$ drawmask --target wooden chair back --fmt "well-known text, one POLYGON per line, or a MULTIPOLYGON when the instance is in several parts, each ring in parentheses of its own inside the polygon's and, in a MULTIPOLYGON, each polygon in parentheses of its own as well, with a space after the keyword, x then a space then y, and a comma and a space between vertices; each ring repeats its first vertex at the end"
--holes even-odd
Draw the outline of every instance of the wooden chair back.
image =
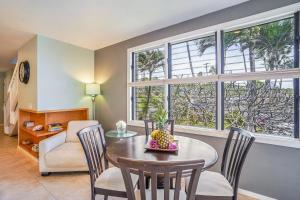
POLYGON ((254 142, 255 138, 251 133, 245 130, 238 128, 231 128, 227 139, 223 155, 221 168, 221 172, 226 178, 229 182, 233 188, 235 198, 237 195, 237 193, 239 181, 240 176, 243 165, 250 148, 254 142))
POLYGON ((200 175, 205 162, 204 160, 199 160, 180 162, 175 162, 143 161, 133 160, 125 158, 118 158, 118 162, 121 168, 122 173, 123 177, 126 187, 127 196, 129 200, 135 200, 135 194, 130 173, 131 169, 132 170, 138 171, 139 179, 139 184, 140 194, 141 200, 146 200, 145 174, 149 175, 151 178, 151 200, 156 200, 160 197, 157 197, 157 181, 158 177, 162 177, 164 186, 164 195, 163 200, 170 200, 170 178, 174 177, 176 181, 175 185, 174 194, 174 200, 179 200, 181 187, 181 180, 183 172, 187 170, 191 172, 191 177, 187 193, 187 200, 194 200, 197 187, 200 175))
POLYGON ((102 125, 95 125, 83 129, 78 132, 77 135, 83 147, 86 158, 88 165, 90 177, 91 182, 92 192, 94 192, 94 184, 96 180, 103 171, 108 168, 108 161, 105 157, 106 148, 106 144, 104 134, 104 132, 101 126, 102 125))
MULTIPOLYGON (((145 128, 145 133, 147 137, 148 137, 151 133, 156 127, 155 128, 155 124, 154 120, 144 120, 145 128)), ((166 121, 167 126, 168 126, 167 130, 169 131, 171 135, 174 135, 174 127, 175 121, 171 119, 170 119, 166 121)))

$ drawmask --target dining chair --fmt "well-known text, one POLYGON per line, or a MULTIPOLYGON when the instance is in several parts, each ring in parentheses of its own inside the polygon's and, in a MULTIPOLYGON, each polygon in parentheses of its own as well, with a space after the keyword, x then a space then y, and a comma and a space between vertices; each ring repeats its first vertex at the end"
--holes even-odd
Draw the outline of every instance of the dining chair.
MULTIPOLYGON (((250 132, 239 128, 231 128, 226 142, 222 159, 221 169, 221 173, 209 171, 202 172, 199 182, 196 193, 196 199, 219 200, 237 200, 237 195, 240 176, 243 166, 245 160, 250 148, 254 142, 255 138, 250 132)), ((189 179, 186 179, 186 184, 189 184, 189 179)))
MULTIPOLYGON (((147 137, 148 137, 155 128, 155 121, 150 119, 146 120, 144 120, 145 128, 145 133, 147 137)), ((174 127, 175 121, 171 119, 168 119, 166 122, 166 123, 169 127, 171 129, 167 130, 169 131, 171 135, 174 135, 174 127)))
MULTIPOLYGON (((79 131, 77 134, 84 150, 89 170, 91 186, 91 199, 94 200, 97 194, 104 196, 106 200, 109 196, 122 197, 126 199, 127 195, 125 186, 120 169, 116 167, 108 167, 108 161, 105 156, 106 148, 106 144, 103 130, 101 125, 93 125, 95 126, 90 126, 79 131)), ((138 180, 138 175, 132 175, 133 186, 135 186, 138 180)))
POLYGON ((126 158, 118 158, 118 162, 121 168, 122 173, 124 180, 126 186, 127 196, 129 200, 167 200, 171 199, 178 200, 194 200, 197 186, 200 175, 205 162, 204 160, 183 161, 175 162, 149 161, 134 160, 126 158), (190 171, 191 175, 190 181, 187 190, 186 194, 181 188, 181 181, 183 172, 190 171), (131 170, 135 170, 139 175, 139 190, 134 190, 134 186, 132 184, 132 177, 130 174, 131 170), (145 188, 145 175, 147 174, 151 176, 151 190, 145 188), (164 189, 157 189, 157 181, 158 177, 163 179, 164 189), (170 189, 170 177, 175 177, 176 179, 175 189, 170 189))
MULTIPOLYGON (((147 119, 149 120, 144 120, 145 130, 145 134, 148 141, 148 137, 155 128, 155 121, 151 119, 147 119)), ((169 131, 171 135, 174 135, 174 127, 175 121, 171 119, 168 119, 166 122, 166 123, 169 127, 170 128, 169 131)), ((151 177, 147 177, 146 180, 146 188, 149 188, 150 178, 151 177)), ((173 188, 173 181, 171 178, 171 188, 173 188)))

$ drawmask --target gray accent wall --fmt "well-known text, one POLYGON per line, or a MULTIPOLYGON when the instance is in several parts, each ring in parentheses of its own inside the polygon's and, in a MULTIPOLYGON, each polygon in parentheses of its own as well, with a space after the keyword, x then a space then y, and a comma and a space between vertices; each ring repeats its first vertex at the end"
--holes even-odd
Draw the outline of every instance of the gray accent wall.
MULTIPOLYGON (((247 2, 193 19, 168 27, 107 47, 100 49, 95 52, 95 80, 101 84, 102 95, 96 98, 96 117, 103 126, 105 130, 113 129, 117 120, 126 120, 127 112, 127 96, 127 49, 133 47, 168 37, 199 29, 267 11, 299 2, 299 0, 253 0, 247 2)), ((297 149, 267 144, 255 143, 247 158, 240 182, 240 188, 271 197, 286 200, 300 200, 300 190, 298 189, 300 185, 300 149, 297 149)), ((207 136, 203 136, 184 133, 176 133, 182 135, 186 135, 201 140, 210 144, 217 149, 221 158, 226 139, 207 136)), ((128 127, 132 130, 136 130, 142 133, 143 129, 136 127, 128 127)), ((218 163, 212 170, 220 170, 220 159, 218 163)))

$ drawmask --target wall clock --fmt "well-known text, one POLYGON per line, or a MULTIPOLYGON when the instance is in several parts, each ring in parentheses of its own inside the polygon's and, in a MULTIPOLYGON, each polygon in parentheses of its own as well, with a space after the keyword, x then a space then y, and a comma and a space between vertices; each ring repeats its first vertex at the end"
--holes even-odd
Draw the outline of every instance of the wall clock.
POLYGON ((19 68, 19 78, 20 82, 25 83, 23 84, 27 84, 29 80, 30 76, 30 66, 28 61, 24 61, 20 63, 19 68))

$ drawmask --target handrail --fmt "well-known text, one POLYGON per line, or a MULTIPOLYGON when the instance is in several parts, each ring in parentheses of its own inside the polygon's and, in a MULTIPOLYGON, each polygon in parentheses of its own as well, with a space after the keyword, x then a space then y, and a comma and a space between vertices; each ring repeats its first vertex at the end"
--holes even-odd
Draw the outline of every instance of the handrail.
POLYGON ((4 132, 9 135, 11 135, 15 134, 15 128, 17 124, 18 118, 18 87, 19 83, 18 78, 18 61, 17 61, 11 78, 8 85, 7 92, 4 104, 4 132))
POLYGON ((11 90, 13 86, 14 80, 17 76, 18 72, 18 67, 19 69, 18 64, 19 64, 17 60, 14 70, 14 71, 9 84, 8 87, 7 93, 9 93, 11 90))

